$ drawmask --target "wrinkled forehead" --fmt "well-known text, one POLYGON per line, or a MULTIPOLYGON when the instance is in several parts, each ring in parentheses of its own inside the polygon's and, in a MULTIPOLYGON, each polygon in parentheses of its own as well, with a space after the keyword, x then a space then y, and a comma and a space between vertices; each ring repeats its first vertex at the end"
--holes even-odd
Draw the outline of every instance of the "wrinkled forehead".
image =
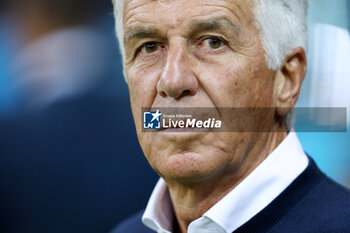
POLYGON ((127 26, 138 20, 146 20, 144 21, 155 19, 159 21, 165 20, 170 20, 177 24, 181 24, 185 20, 191 17, 204 16, 214 12, 233 16, 240 21, 245 20, 249 20, 254 16, 252 15, 255 0, 125 0, 123 16, 123 23, 127 26))

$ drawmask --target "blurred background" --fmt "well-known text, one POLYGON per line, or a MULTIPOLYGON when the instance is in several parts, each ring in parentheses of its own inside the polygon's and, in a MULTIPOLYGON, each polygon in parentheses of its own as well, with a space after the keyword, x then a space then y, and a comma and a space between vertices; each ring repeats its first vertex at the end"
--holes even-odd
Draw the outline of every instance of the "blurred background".
MULTIPOLYGON (((145 206, 156 181, 157 177, 147 163, 138 144, 129 105, 127 86, 122 76, 122 67, 114 31, 112 6, 109 0, 0 0, 0 233, 74 233, 81 232, 88 233, 107 232, 120 221, 145 206)), ((349 127, 350 91, 350 41, 349 37, 350 7, 349 0, 310 0, 309 25, 308 73, 297 106, 310 107, 347 107, 349 127)), ((314 158, 324 172, 344 185, 350 187, 350 127, 346 132, 330 133, 298 133, 305 150, 314 158)))
POLYGON ((109 232, 119 221, 144 207, 155 184, 157 177, 146 161, 138 144, 129 104, 127 86, 123 78, 120 58, 114 31, 114 24, 111 1, 91 0, 0 0, 0 195, 0 233, 90 233, 109 232))

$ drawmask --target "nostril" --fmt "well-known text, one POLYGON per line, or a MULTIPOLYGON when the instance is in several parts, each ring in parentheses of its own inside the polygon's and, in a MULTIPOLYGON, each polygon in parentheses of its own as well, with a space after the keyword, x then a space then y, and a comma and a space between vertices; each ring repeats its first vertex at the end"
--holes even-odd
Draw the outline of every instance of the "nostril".
POLYGON ((192 92, 189 90, 185 90, 180 94, 182 95, 180 95, 175 99, 183 98, 181 97, 192 95, 192 92))
POLYGON ((190 95, 191 93, 191 91, 189 90, 185 90, 184 92, 183 90, 182 96, 190 95))
POLYGON ((164 91, 161 91, 160 94, 161 97, 165 98, 167 95, 164 91))

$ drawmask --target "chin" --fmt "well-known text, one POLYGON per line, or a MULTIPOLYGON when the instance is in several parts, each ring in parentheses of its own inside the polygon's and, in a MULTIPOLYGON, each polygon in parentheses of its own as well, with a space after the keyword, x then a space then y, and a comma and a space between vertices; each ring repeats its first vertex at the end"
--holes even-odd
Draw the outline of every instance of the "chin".
POLYGON ((213 160, 215 157, 210 158, 210 155, 204 155, 192 152, 185 152, 183 153, 173 154, 169 156, 165 159, 158 159, 153 163, 153 167, 158 173, 162 177, 166 180, 170 180, 181 183, 197 183, 208 179, 218 173, 224 166, 220 162, 217 156, 215 161, 213 160))

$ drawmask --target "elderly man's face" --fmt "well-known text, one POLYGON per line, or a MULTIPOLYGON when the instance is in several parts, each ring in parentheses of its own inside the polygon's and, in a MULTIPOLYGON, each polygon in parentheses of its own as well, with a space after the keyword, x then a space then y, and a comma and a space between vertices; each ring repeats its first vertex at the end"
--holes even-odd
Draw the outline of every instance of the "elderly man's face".
MULTIPOLYGON (((267 68, 260 36, 255 26, 253 11, 255 1, 237 0, 172 0, 159 2, 155 0, 125 0, 124 21, 125 45, 126 54, 125 69, 130 93, 131 103, 139 141, 150 164, 160 175, 167 179, 191 180, 196 181, 212 177, 235 167, 246 153, 253 147, 258 134, 250 133, 203 133, 195 132, 159 133, 142 132, 142 107, 268 107, 274 105, 274 72, 267 68)), ((267 116, 261 116, 261 122, 266 121, 267 116)))

